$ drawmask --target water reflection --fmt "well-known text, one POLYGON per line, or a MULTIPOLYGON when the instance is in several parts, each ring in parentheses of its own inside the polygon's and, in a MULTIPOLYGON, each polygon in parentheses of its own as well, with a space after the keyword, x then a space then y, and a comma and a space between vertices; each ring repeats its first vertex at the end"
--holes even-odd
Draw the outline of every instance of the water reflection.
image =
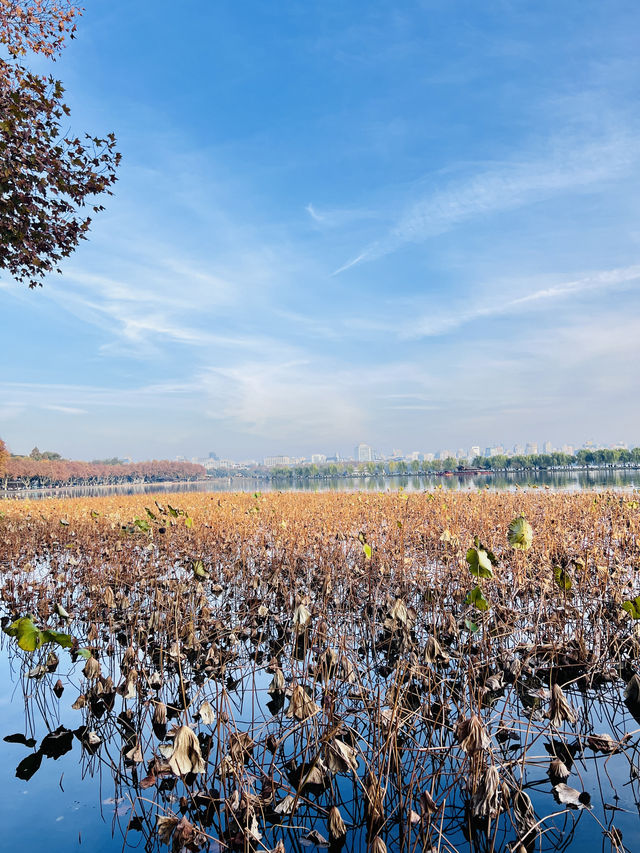
POLYGON ((395 491, 399 490, 418 491, 441 489, 449 491, 490 489, 501 490, 544 488, 556 491, 574 491, 603 489, 632 490, 640 487, 640 471, 632 469, 582 469, 573 471, 541 471, 522 473, 489 472, 485 474, 440 476, 436 475, 404 475, 391 477, 379 475, 359 477, 330 477, 315 479, 270 480, 262 478, 231 477, 224 479, 213 479, 192 483, 156 483, 109 486, 82 486, 69 488, 0 492, 0 498, 27 499, 89 497, 162 493, 217 492, 295 491, 310 492, 343 491, 395 491))

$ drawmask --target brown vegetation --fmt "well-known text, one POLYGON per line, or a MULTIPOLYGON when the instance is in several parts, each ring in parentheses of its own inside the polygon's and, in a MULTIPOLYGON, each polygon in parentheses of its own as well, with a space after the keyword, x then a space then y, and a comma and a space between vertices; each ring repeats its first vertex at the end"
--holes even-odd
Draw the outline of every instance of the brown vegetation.
MULTIPOLYGON (((161 496, 158 504, 142 497, 1 504, 0 535, 3 551, 2 601, 9 620, 31 613, 37 625, 61 628, 73 636, 72 659, 85 647, 89 662, 51 662, 47 646, 35 677, 53 691, 62 666, 79 692, 49 700, 77 709, 79 738, 89 767, 103 760, 134 800, 127 822, 146 833, 149 851, 157 840, 196 851, 213 836, 229 848, 297 848, 296 836, 311 844, 346 843, 346 849, 521 851, 568 849, 575 815, 589 822, 594 834, 617 844, 621 836, 602 800, 592 808, 582 780, 597 766, 600 787, 615 763, 638 801, 638 664, 640 645, 632 604, 639 592, 640 508, 636 499, 618 494, 454 493, 428 494, 270 494, 161 496)), ((24 667, 38 663, 26 652, 24 667)))

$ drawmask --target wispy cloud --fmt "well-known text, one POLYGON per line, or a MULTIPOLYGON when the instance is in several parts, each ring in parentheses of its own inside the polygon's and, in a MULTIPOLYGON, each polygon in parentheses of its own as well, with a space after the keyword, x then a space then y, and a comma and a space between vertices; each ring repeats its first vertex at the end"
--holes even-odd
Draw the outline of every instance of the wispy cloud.
POLYGON ((527 156, 491 165, 456 183, 451 183, 442 189, 437 186, 417 200, 409 203, 386 235, 368 246, 335 270, 337 275, 361 263, 383 257, 410 243, 418 243, 443 233, 467 221, 512 210, 565 193, 586 190, 601 182, 621 177, 638 160, 639 138, 630 132, 622 131, 607 138, 585 145, 575 138, 552 140, 545 155, 527 156))
POLYGON ((48 404, 41 407, 46 410, 58 412, 65 414, 72 415, 84 415, 88 414, 88 410, 69 406, 56 405, 54 404, 48 404))
POLYGON ((617 288, 634 287, 640 282, 640 264, 623 268, 594 272, 575 279, 539 289, 521 296, 474 307, 470 309, 431 315, 424 315, 409 325, 403 324, 402 328, 398 330, 401 337, 412 338, 429 337, 447 334, 465 325, 481 319, 510 315, 525 309, 543 305, 548 302, 591 294, 617 288))
POLYGON ((334 228, 343 227, 361 221, 381 218, 379 213, 373 209, 361 208, 338 208, 320 209, 311 203, 306 205, 305 209, 314 223, 324 228, 334 228))

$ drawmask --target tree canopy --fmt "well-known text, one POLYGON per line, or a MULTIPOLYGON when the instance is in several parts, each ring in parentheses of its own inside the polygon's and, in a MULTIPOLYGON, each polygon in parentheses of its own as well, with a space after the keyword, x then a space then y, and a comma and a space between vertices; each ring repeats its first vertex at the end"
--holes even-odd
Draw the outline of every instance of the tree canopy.
POLYGON ((0 478, 6 469, 8 462, 9 458, 9 454, 6 448, 4 441, 0 438, 0 478))
POLYGON ((64 86, 52 76, 31 73, 19 60, 29 53, 38 53, 53 60, 63 47, 66 36, 75 37, 75 19, 82 11, 71 2, 51 0, 0 0, 0 44, 5 46, 8 57, 0 59, 0 269, 32 288, 40 285, 48 272, 59 271, 61 259, 70 255, 88 232, 91 220, 87 207, 94 213, 104 209, 96 198, 102 194, 112 194, 109 188, 116 180, 116 170, 121 158, 112 132, 102 137, 86 133, 81 137, 62 134, 61 123, 71 113, 63 100, 64 86))

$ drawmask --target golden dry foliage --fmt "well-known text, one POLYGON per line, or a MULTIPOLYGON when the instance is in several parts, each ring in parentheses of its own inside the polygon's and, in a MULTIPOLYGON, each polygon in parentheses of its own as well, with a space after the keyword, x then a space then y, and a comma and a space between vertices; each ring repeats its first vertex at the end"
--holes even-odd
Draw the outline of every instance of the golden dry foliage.
POLYGON ((598 689, 640 718, 639 641, 632 612, 621 606, 640 594, 640 508, 634 496, 614 493, 442 493, 221 494, 201 493, 74 500, 6 501, 0 505, 0 593, 5 622, 29 615, 40 629, 62 627, 73 636, 72 661, 84 646, 91 656, 69 665, 69 651, 37 661, 23 655, 32 678, 58 680, 58 670, 79 688, 64 693, 87 729, 82 749, 100 751, 111 730, 123 743, 124 764, 139 767, 141 801, 152 801, 157 781, 168 775, 177 779, 183 816, 168 814, 153 822, 153 832, 175 844, 209 836, 238 847, 264 836, 267 847, 279 844, 263 814, 277 824, 312 827, 334 839, 357 831, 342 815, 356 815, 370 849, 442 849, 441 826, 453 826, 455 809, 486 825, 499 820, 515 849, 531 849, 541 822, 525 789, 528 750, 534 754, 533 778, 540 779, 540 761, 548 762, 549 800, 560 791, 568 808, 588 807, 585 791, 567 798, 565 780, 579 785, 573 764, 577 748, 588 749, 591 762, 624 756, 625 730, 591 724, 583 696, 598 689), (513 520, 524 517, 531 528, 526 549, 510 547, 508 532, 513 520), (490 571, 474 573, 473 549, 492 556, 490 571), (353 803, 347 807, 335 794, 352 789, 353 803), (210 824, 203 825, 203 796, 210 824), (221 797, 206 800, 215 787, 221 797))
POLYGON ((9 453, 3 440, 0 438, 0 478, 4 475, 7 465, 9 458, 9 453))

